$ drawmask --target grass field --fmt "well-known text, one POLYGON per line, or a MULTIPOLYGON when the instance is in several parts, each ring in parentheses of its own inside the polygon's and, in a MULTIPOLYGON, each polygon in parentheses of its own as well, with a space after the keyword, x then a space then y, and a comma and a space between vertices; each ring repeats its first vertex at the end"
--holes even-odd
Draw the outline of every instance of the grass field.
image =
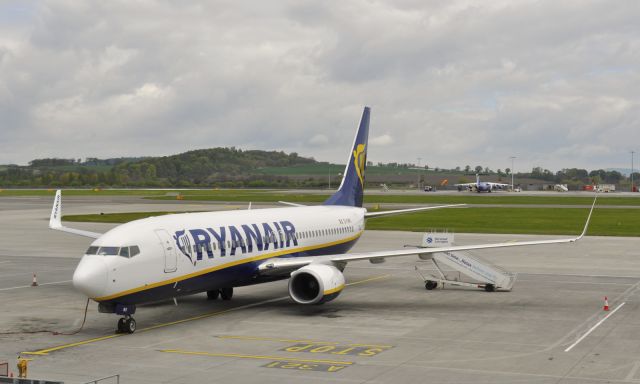
MULTIPOLYGON (((111 189, 98 190, 84 189, 70 189, 62 191, 64 196, 138 196, 151 199, 166 200, 176 200, 176 195, 180 195, 183 200, 194 201, 256 202, 272 202, 285 201, 301 203, 318 203, 327 199, 330 194, 304 193, 287 193, 275 190, 261 190, 239 189, 235 190, 217 189, 183 190, 111 189)), ((387 194, 375 194, 365 195, 365 203, 374 204, 394 203, 401 204, 451 204, 502 205, 590 205, 593 200, 593 195, 579 196, 554 193, 532 196, 509 193, 480 194, 464 192, 453 194, 394 194, 392 190, 387 194)), ((598 206, 640 206, 640 193, 636 196, 621 196, 602 194, 598 198, 598 206)), ((5 196, 54 196, 55 189, 35 189, 29 190, 5 189, 0 191, 0 197, 5 196)))
MULTIPOLYGON (((422 231, 434 228, 463 233, 546 234, 553 235, 577 235, 582 231, 588 212, 586 208, 566 208, 562 209, 546 208, 492 208, 475 207, 471 208, 446 209, 396 216, 376 218, 367 221, 367 229, 389 230, 422 231)), ((606 209, 595 209, 588 234, 602 236, 640 236, 640 213, 636 210, 606 209)), ((174 212, 132 212, 128 213, 87 215, 68 215, 62 218, 66 221, 122 223, 150 216, 158 216, 174 212)))
MULTIPOLYGON (((375 204, 380 203, 421 204, 460 204, 507 205, 591 205, 594 196, 564 196, 557 194, 550 194, 546 196, 528 196, 508 194, 478 194, 463 192, 453 195, 436 195, 432 194, 416 195, 395 195, 391 191, 389 194, 379 195, 365 195, 365 203, 375 204)), ((189 191, 182 194, 184 200, 196 201, 269 202, 285 201, 301 203, 308 202, 322 202, 328 198, 330 194, 290 193, 282 193, 271 191, 248 191, 244 190, 232 191, 224 191, 205 191, 208 193, 193 193, 189 191)), ((640 206, 640 197, 618 197, 604 196, 600 195, 598 199, 598 205, 623 206, 640 206)), ((154 196, 148 198, 163 200, 176 200, 175 196, 154 196)))

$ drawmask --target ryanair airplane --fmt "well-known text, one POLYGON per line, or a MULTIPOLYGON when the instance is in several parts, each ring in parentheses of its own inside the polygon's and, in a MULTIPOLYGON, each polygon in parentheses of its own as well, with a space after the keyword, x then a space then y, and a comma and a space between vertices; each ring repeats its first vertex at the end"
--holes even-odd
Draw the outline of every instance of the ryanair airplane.
POLYGON ((160 301, 206 291, 209 299, 232 299, 233 288, 289 278, 288 288, 291 299, 300 304, 321 304, 335 299, 345 287, 344 268, 348 262, 360 260, 379 262, 389 257, 419 255, 423 258, 438 252, 575 242, 584 236, 591 214, 581 235, 576 238, 435 248, 419 248, 363 253, 347 253, 364 232, 366 219, 453 206, 448 205, 376 212, 369 212, 362 207, 370 114, 370 108, 365 106, 339 189, 320 206, 305 206, 289 203, 290 207, 238 211, 174 214, 137 220, 118 226, 103 234, 65 227, 61 222, 61 192, 57 190, 50 218, 49 228, 95 239, 82 258, 73 275, 73 286, 99 304, 99 312, 122 315, 117 326, 119 332, 134 333, 137 324, 132 316, 138 304, 160 301))

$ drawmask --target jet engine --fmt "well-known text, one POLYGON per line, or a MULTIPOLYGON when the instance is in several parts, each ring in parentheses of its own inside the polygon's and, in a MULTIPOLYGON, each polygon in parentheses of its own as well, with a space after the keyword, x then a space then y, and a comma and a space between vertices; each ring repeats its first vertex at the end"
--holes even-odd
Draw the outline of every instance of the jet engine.
POLYGON ((331 301, 337 297, 345 286, 345 280, 341 271, 334 266, 321 264, 311 264, 294 271, 291 275, 289 282, 289 294, 294 301, 301 304, 320 304, 331 301))

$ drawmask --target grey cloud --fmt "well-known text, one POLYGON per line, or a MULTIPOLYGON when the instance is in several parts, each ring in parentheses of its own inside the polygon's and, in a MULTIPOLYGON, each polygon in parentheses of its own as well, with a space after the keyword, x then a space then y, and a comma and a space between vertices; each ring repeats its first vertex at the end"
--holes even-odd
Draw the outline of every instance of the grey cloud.
POLYGON ((52 156, 62 157, 160 155, 215 146, 287 150, 333 162, 343 162, 364 104, 372 106, 371 138, 389 136, 393 143, 372 147, 368 158, 373 161, 414 161, 421 156, 429 165, 447 167, 481 164, 495 168, 510 167, 509 155, 516 155, 519 169, 541 166, 552 169, 568 166, 595 168, 627 165, 627 151, 640 141, 638 125, 640 44, 638 23, 640 3, 596 1, 459 1, 249 2, 91 2, 59 1, 15 2, 7 6, 22 6, 25 10, 9 21, 0 17, 0 163, 25 163, 35 157, 52 156), (327 137, 327 145, 310 146, 312 137, 327 137))

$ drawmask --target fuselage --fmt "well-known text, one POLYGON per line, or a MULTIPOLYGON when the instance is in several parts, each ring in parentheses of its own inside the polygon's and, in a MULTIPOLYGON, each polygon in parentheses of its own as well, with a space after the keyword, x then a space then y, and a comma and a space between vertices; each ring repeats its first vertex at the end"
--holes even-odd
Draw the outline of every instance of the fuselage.
POLYGON ((354 245, 364 230, 364 208, 324 205, 311 207, 278 208, 177 214, 147 218, 130 222, 114 228, 93 242, 74 273, 74 286, 91 298, 101 303, 136 304, 167 299, 189 294, 221 288, 256 284, 289 276, 261 276, 256 267, 265 260, 277 257, 297 257, 345 253, 354 245))

